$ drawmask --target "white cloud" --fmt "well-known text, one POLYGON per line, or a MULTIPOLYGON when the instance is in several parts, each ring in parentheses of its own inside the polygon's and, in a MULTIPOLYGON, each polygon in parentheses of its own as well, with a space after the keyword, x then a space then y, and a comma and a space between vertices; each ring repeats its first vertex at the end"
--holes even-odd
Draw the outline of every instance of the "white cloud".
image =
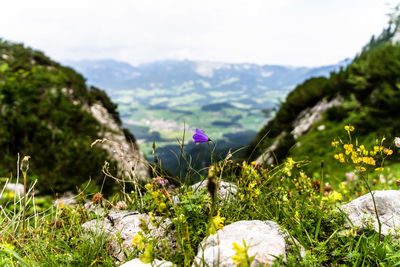
POLYGON ((264 64, 315 65, 330 64, 355 55, 373 34, 378 34, 384 27, 388 19, 385 15, 389 10, 385 4, 387 0, 339 0, 333 1, 301 0, 204 0, 200 1, 188 0, 126 0, 112 1, 100 0, 70 1, 60 0, 7 0, 2 2, 0 17, 0 37, 23 42, 30 46, 42 50, 56 59, 88 59, 111 58, 138 63, 168 58, 206 60, 228 62, 252 62, 264 64))

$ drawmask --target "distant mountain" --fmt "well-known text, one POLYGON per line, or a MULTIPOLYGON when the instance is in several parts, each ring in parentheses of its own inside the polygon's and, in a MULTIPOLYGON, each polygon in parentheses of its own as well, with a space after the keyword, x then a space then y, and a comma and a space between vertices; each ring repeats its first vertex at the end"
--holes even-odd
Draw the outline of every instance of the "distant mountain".
MULTIPOLYGON (((83 60, 79 61, 65 61, 64 63, 73 67, 83 74, 88 79, 88 83, 105 88, 110 92, 118 90, 135 90, 139 89, 152 90, 173 90, 178 87, 184 86, 186 90, 174 91, 174 97, 191 93, 201 93, 204 97, 195 102, 202 104, 213 102, 217 102, 215 92, 226 92, 239 94, 243 96, 238 103, 250 104, 254 107, 263 107, 268 100, 264 98, 266 91, 275 91, 288 92, 301 82, 311 77, 320 76, 328 76, 330 72, 336 71, 342 66, 348 64, 344 61, 339 64, 313 68, 281 66, 277 65, 235 64, 183 60, 185 61, 167 60, 133 66, 128 63, 111 60, 83 60), (255 103, 253 96, 257 96, 260 103, 255 103)), ((160 97, 170 97, 170 93, 156 95, 160 97)))
MULTIPOLYGON (((277 106, 296 85, 314 76, 329 76, 330 72, 339 70, 341 66, 345 66, 348 62, 343 62, 339 64, 314 68, 281 66, 277 65, 235 64, 186 60, 182 61, 168 60, 133 66, 127 63, 110 60, 65 61, 64 63, 73 67, 82 73, 88 78, 88 83, 106 89, 113 100, 118 104, 123 124, 135 133, 141 147, 150 160, 152 156, 152 142, 156 142, 164 162, 170 162, 171 158, 176 161, 173 151, 177 150, 176 137, 182 137, 184 127, 188 134, 185 139, 189 141, 195 128, 201 128, 214 140, 218 142, 218 147, 227 152, 229 148, 236 149, 249 143, 261 126, 267 122, 266 114, 273 115, 272 109, 277 106), (268 108, 270 112, 261 112, 268 108)), ((168 168, 176 169, 173 165, 169 164, 168 168)), ((186 152, 190 153, 191 145, 186 152)))

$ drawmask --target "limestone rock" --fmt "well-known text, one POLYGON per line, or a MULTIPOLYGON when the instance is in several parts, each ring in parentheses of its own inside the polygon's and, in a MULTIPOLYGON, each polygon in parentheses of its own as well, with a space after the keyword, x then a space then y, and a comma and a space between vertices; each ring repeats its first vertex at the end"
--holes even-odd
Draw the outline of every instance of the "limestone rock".
POLYGON ((96 204, 90 201, 84 204, 83 208, 89 213, 92 211, 97 215, 102 215, 104 211, 103 207, 99 204, 96 204))
POLYGON ((23 195, 24 189, 24 185, 22 184, 12 183, 8 183, 5 185, 5 189, 13 192, 17 195, 23 195))
POLYGON ((111 238, 111 252, 116 259, 121 262, 126 259, 124 252, 124 249, 131 251, 133 238, 142 230, 140 226, 143 220, 146 221, 150 231, 149 235, 155 238, 161 242, 164 238, 171 247, 176 246, 172 234, 168 232, 172 223, 168 218, 162 222, 160 217, 155 217, 155 220, 161 224, 157 228, 150 223, 150 216, 146 214, 140 214, 136 211, 110 211, 104 218, 92 220, 82 225, 83 228, 98 234, 104 233, 107 236, 111 238))
POLYGON ((137 180, 145 181, 150 177, 149 172, 148 163, 143 154, 136 144, 130 144, 124 134, 122 128, 108 112, 104 106, 100 103, 96 103, 91 106, 86 108, 103 126, 102 132, 100 134, 104 138, 99 142, 93 143, 108 151, 110 157, 118 163, 120 173, 127 177, 130 177, 137 180))
POLYGON ((76 197, 71 191, 67 191, 54 201, 54 205, 58 207, 63 205, 64 206, 72 206, 76 204, 77 204, 76 197))
POLYGON ((321 120, 322 114, 332 107, 341 105, 342 103, 341 98, 336 98, 328 102, 326 99, 324 99, 317 103, 314 107, 305 109, 298 115, 296 119, 293 123, 293 128, 292 133, 295 139, 297 139, 310 129, 313 124, 321 120))
MULTIPOLYGON (((237 192, 237 188, 234 184, 227 182, 223 181, 220 181, 219 186, 217 193, 219 199, 222 200, 227 200, 232 198, 236 196, 237 192)), ((191 186, 193 191, 195 192, 201 190, 207 190, 207 180, 206 180, 199 182, 191 186)), ((176 205, 180 202, 179 196, 173 194, 172 198, 172 202, 176 205)))
MULTIPOLYGON (((237 189, 236 185, 233 184, 228 182, 222 181, 220 181, 217 193, 219 199, 223 199, 223 200, 231 198, 237 195, 237 189)), ((207 180, 203 180, 205 181, 202 181, 192 185, 191 188, 192 186, 193 191, 202 190, 207 188, 207 180)))
MULTIPOLYGON (((341 105, 343 101, 339 96, 329 101, 325 99, 319 101, 316 105, 311 108, 304 109, 295 119, 292 124, 293 129, 290 133, 294 138, 296 140, 305 133, 310 130, 312 126, 316 123, 321 120, 323 113, 327 111, 330 108, 341 105)), ((261 164, 263 163, 270 164, 274 163, 274 153, 277 149, 281 140, 287 136, 287 132, 283 131, 280 135, 277 136, 272 144, 267 148, 264 151, 256 160, 256 163, 261 164)), ((320 125, 318 129, 320 131, 325 130, 325 126, 320 125)))
POLYGON ((283 255, 285 260, 288 247, 285 241, 285 234, 275 222, 267 221, 251 220, 253 221, 239 221, 226 226, 221 230, 205 239, 201 243, 193 266, 228 267, 235 266, 231 257, 236 253, 233 249, 233 244, 235 241, 238 245, 243 246, 243 239, 249 247, 248 254, 250 257, 255 255, 255 258, 251 266, 263 266, 266 264, 271 265, 277 256, 283 255))
POLYGON ((280 142, 287 134, 284 130, 279 136, 277 136, 273 143, 256 159, 256 163, 259 164, 263 164, 264 162, 268 164, 273 164, 275 159, 274 158, 274 151, 277 149, 280 142))
MULTIPOLYGON (((386 235, 390 233, 394 234, 396 229, 400 229, 400 191, 396 190, 385 190, 381 191, 373 191, 379 217, 382 224, 382 234, 386 235)), ((368 221, 373 222, 374 228, 378 233, 378 224, 371 195, 368 193, 342 206, 341 208, 348 216, 353 225, 363 228, 365 227, 368 221)))
POLYGON ((155 260, 151 263, 147 264, 142 263, 140 260, 140 259, 137 258, 127 262, 120 266, 121 267, 171 267, 175 266, 174 264, 168 261, 155 260))

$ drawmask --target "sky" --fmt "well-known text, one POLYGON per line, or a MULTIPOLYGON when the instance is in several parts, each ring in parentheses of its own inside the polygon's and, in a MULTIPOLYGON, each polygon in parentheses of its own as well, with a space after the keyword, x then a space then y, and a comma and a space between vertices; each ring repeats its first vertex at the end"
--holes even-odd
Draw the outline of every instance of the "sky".
POLYGON ((395 5, 394 1, 386 0, 199 0, 67 0, 1 0, 0 21, 0 38, 25 43, 26 45, 44 52, 55 60, 112 59, 129 62, 134 65, 142 63, 168 59, 183 59, 237 63, 273 64, 299 66, 317 66, 334 64, 346 58, 353 58, 369 40, 373 34, 378 35, 387 24, 389 19, 387 15, 395 5))

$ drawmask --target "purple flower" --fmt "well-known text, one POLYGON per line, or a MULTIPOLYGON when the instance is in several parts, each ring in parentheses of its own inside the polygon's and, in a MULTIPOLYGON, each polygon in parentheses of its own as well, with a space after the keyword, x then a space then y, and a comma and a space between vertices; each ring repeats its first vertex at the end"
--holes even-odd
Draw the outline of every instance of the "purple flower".
POLYGON ((159 176, 155 177, 157 178, 153 178, 153 180, 155 183, 160 185, 164 187, 168 184, 169 181, 166 179, 164 179, 159 176))
POLYGON ((212 140, 203 132, 197 128, 196 127, 196 131, 194 135, 193 136, 194 142, 195 144, 200 143, 204 143, 212 140))

